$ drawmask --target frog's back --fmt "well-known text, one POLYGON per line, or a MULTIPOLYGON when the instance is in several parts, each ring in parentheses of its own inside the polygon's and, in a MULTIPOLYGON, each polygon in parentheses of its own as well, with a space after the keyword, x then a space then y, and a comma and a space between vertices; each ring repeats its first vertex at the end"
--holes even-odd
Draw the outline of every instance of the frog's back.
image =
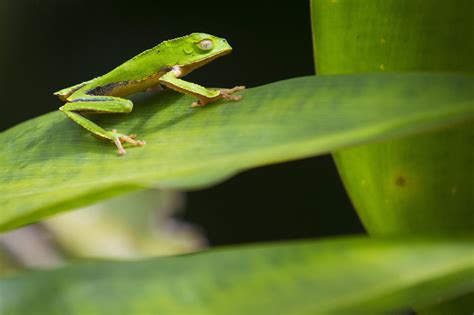
POLYGON ((189 39, 198 34, 193 34, 161 42, 154 47, 143 52, 128 60, 104 75, 62 90, 54 93, 64 101, 86 95, 106 95, 122 97, 142 91, 159 83, 159 79, 162 75, 171 70, 171 67, 179 63, 180 54, 177 52, 183 52, 189 44, 189 39))
POLYGON ((125 62, 104 75, 96 78, 61 90, 55 93, 61 100, 66 101, 71 97, 79 97, 82 95, 97 95, 126 96, 144 90, 154 85, 158 84, 158 78, 171 69, 163 63, 155 55, 157 51, 153 48, 144 52, 125 62))
POLYGON ((117 82, 130 81, 143 81, 158 74, 163 74, 170 71, 171 67, 183 62, 182 57, 186 55, 185 51, 189 49, 189 44, 193 42, 193 38, 198 34, 193 34, 164 41, 150 49, 146 50, 125 62, 108 73, 96 79, 89 87, 93 88, 117 82))

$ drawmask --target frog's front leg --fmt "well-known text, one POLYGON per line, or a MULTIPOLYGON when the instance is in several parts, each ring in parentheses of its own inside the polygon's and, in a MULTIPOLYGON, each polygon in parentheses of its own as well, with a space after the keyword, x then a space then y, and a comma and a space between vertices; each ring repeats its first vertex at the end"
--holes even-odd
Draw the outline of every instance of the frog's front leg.
POLYGON ((170 88, 182 93, 197 97, 200 101, 193 102, 191 106, 193 107, 200 106, 204 106, 207 104, 215 101, 222 98, 229 100, 240 100, 242 96, 232 95, 232 94, 238 91, 245 89, 245 86, 237 86, 231 89, 208 89, 200 85, 179 79, 180 71, 179 69, 173 69, 159 78, 160 83, 170 88))
POLYGON ((141 146, 145 144, 145 141, 136 140, 134 135, 126 135, 118 133, 115 129, 108 131, 104 129, 88 119, 84 117, 81 113, 128 113, 132 111, 133 103, 129 100, 116 97, 106 96, 91 96, 87 95, 68 100, 69 102, 62 106, 60 109, 68 117, 84 128, 100 138, 113 141, 118 149, 118 153, 121 155, 125 154, 126 152, 122 145, 123 142, 129 143, 136 146, 141 146))

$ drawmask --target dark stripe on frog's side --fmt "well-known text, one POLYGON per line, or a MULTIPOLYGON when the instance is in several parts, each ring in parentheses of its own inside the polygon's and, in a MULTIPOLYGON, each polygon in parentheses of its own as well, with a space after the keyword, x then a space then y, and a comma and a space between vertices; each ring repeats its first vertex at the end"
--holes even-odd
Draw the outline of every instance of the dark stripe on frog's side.
POLYGON ((121 82, 116 82, 112 83, 102 86, 98 86, 86 92, 86 94, 93 96, 106 95, 110 93, 112 91, 117 88, 126 86, 132 83, 134 81, 119 81, 121 82))
MULTIPOLYGON (((95 96, 106 95, 110 95, 127 87, 131 87, 140 85, 144 83, 153 83, 150 85, 158 84, 158 79, 164 74, 172 70, 172 67, 167 66, 163 67, 157 72, 149 76, 139 80, 120 81, 107 84, 102 86, 98 86, 86 92, 87 95, 95 96)), ((144 91, 147 88, 143 88, 144 91)))
POLYGON ((71 103, 78 102, 97 102, 106 101, 110 101, 110 98, 77 98, 69 102, 71 103))

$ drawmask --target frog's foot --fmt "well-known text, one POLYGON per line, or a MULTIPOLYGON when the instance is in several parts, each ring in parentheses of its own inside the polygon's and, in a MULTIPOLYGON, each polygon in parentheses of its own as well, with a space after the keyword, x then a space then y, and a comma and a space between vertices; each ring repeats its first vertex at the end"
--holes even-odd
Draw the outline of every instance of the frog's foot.
POLYGON ((220 93, 218 97, 211 99, 202 98, 192 103, 191 107, 195 107, 204 106, 211 102, 212 102, 221 98, 228 100, 235 100, 233 101, 239 100, 243 97, 239 95, 231 95, 234 93, 245 89, 245 86, 236 86, 236 87, 229 89, 220 89, 219 91, 220 93))
POLYGON ((236 86, 236 87, 229 89, 219 89, 221 97, 227 100, 239 100, 243 97, 239 95, 231 95, 234 93, 245 89, 245 86, 236 86))
POLYGON ((111 133, 112 135, 112 139, 118 149, 118 154, 123 156, 126 152, 122 145, 122 143, 129 143, 135 146, 142 146, 146 144, 146 142, 144 141, 138 140, 136 139, 137 135, 133 134, 127 135, 125 135, 118 133, 116 129, 113 129, 111 133))

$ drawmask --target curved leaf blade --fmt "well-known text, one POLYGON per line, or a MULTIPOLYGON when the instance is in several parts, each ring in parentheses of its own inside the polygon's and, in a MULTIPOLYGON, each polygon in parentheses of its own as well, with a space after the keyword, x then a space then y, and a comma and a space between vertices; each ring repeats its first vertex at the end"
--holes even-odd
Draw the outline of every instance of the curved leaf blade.
MULTIPOLYGON (((472 148, 474 133, 474 124, 470 123, 443 129, 430 133, 339 150, 332 154, 344 185, 367 231, 373 236, 409 234, 435 235, 474 232, 474 192, 473 188, 474 172, 466 172, 474 163, 474 152, 472 148)), ((435 0, 389 0, 379 1, 327 0, 311 0, 311 6, 314 58, 318 74, 326 75, 373 72, 436 71, 463 73, 472 75, 474 71, 474 30, 472 23, 474 16, 474 0, 439 1, 435 0)), ((470 103, 474 108, 474 98, 470 103)))
POLYGON ((343 147, 403 135, 470 120, 474 117, 472 102, 474 94, 474 76, 438 74, 364 74, 351 75, 306 77, 287 80, 244 91, 244 99, 240 102, 210 105, 204 108, 190 109, 191 98, 171 91, 135 101, 135 109, 130 115, 105 115, 95 120, 107 128, 116 128, 125 133, 137 133, 149 143, 143 148, 131 148, 125 157, 117 157, 111 144, 97 140, 57 111, 23 123, 0 134, 0 177, 2 181, 0 185, 0 231, 30 223, 57 212, 89 204, 111 196, 146 187, 196 188, 206 186, 247 168, 325 153, 343 147))
POLYGON ((379 314, 384 311, 406 308, 415 303, 421 304, 474 290, 473 275, 472 247, 469 241, 386 240, 355 237, 339 239, 272 244, 215 250, 198 254, 154 259, 132 262, 90 262, 50 271, 40 271, 0 280, 0 313, 5 315, 24 314, 34 309, 38 314, 234 314, 379 314))

